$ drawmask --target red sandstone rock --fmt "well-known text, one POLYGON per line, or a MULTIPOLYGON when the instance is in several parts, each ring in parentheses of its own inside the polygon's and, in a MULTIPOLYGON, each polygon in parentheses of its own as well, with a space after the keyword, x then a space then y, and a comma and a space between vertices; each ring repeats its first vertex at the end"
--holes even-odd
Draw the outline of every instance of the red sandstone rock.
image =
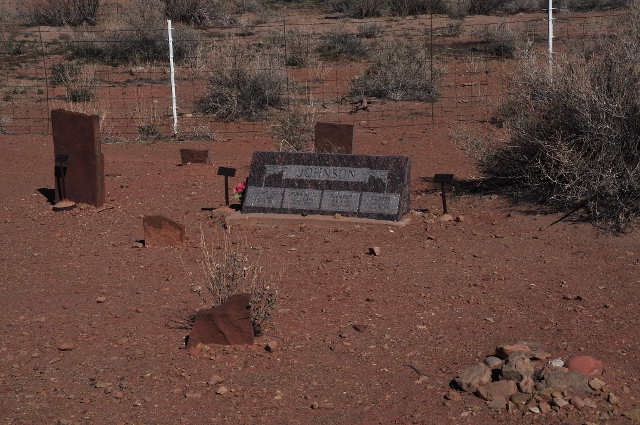
POLYGON ((589 378, 594 378, 602 375, 603 369, 603 364, 598 360, 592 357, 588 356, 577 356, 568 360, 564 365, 571 371, 577 371, 581 373, 589 378))
POLYGON ((144 216, 143 221, 145 247, 151 247, 183 246, 185 242, 185 227, 171 219, 162 216, 156 215, 154 216, 144 216))
POLYGON ((483 386, 478 387, 477 392, 479 396, 485 400, 489 401, 493 401, 500 398, 508 399, 514 394, 518 392, 517 386, 515 382, 510 380, 504 380, 502 381, 498 381, 490 382, 483 386))
POLYGON ((245 344, 252 345, 254 341, 251 319, 250 294, 237 294, 231 296, 226 302, 219 306, 214 308, 201 310, 197 313, 193 328, 189 337, 187 348, 197 347, 199 343, 206 344, 215 344, 226 345, 245 344))
POLYGON ((462 390, 468 392, 473 392, 480 386, 487 384, 491 381, 491 370, 482 363, 478 363, 460 372, 455 380, 456 385, 462 390))

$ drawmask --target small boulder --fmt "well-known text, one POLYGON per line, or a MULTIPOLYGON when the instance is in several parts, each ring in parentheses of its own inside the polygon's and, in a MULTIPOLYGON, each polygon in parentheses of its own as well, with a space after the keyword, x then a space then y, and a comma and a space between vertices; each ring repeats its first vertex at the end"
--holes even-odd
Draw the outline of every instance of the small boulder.
POLYGON ((484 363, 491 368, 495 368, 501 366, 502 366, 503 362, 504 361, 495 356, 489 356, 484 359, 484 363))
POLYGON ((502 410, 506 409, 507 400, 503 397, 500 397, 496 399, 488 402, 487 404, 490 409, 495 410, 502 410))
POLYGON ((531 394, 534 392, 535 388, 535 384, 534 380, 530 377, 525 377, 518 383, 518 387, 521 393, 531 394))
POLYGON ((228 345, 243 344, 252 345, 254 341, 253 338, 253 329, 251 319, 251 315, 250 294, 234 294, 226 302, 219 306, 211 309, 205 309, 201 310, 197 313, 193 328, 188 340, 187 349, 195 347, 200 343, 205 344, 215 344, 228 345))
POLYGON ((603 371, 603 364, 598 360, 592 357, 588 356, 578 356, 570 359, 566 362, 565 366, 571 371, 577 371, 581 373, 589 378, 593 378, 601 376, 603 371))
POLYGON ((495 356, 501 359, 505 359, 509 357, 512 353, 518 352, 527 353, 532 350, 526 345, 522 344, 514 344, 512 345, 506 345, 497 347, 495 352, 495 356))
POLYGON ((476 363, 476 364, 460 372, 454 382, 457 386, 457 387, 466 392, 474 392, 478 387, 486 384, 491 381, 491 370, 482 363, 476 363))
POLYGON ((510 397, 518 392, 517 386, 515 382, 510 380, 505 380, 503 381, 498 381, 490 382, 483 386, 478 387, 477 392, 479 396, 485 400, 489 401, 493 401, 499 398, 509 399, 510 397))
POLYGON ((513 353, 507 358, 504 366, 502 367, 500 379, 503 380, 511 380, 516 382, 520 382, 525 378, 532 378, 534 371, 534 369, 527 354, 518 351, 513 353))
POLYGON ((584 375, 576 371, 563 372, 555 371, 551 371, 546 374, 544 380, 546 387, 552 391, 556 391, 561 392, 565 390, 572 391, 576 393, 590 394, 594 391, 588 386, 588 378, 584 375))

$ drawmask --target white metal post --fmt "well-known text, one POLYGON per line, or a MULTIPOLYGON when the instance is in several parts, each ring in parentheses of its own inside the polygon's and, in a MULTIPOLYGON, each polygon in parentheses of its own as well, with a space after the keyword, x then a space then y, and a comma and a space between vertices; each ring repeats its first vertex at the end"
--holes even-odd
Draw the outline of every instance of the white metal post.
POLYGON ((553 19, 554 21, 553 14, 553 7, 552 0, 548 0, 548 45, 549 49, 548 56, 549 75, 552 76, 553 66, 553 19))
POLYGON ((175 80, 173 49, 172 35, 171 20, 168 20, 168 28, 169 48, 170 70, 171 92, 172 100, 173 122, 174 120, 173 129, 173 136, 177 135, 178 130, 177 115, 176 99, 175 80))

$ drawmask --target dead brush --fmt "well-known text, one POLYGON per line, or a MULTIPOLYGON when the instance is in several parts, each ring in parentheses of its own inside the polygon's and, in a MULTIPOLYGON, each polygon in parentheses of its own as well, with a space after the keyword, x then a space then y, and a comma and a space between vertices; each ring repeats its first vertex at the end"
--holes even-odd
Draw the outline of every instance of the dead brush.
POLYGON ((298 110, 290 111, 283 115, 271 129, 271 136, 275 142, 275 147, 277 151, 300 152, 311 152, 315 149, 313 148, 315 127, 318 120, 318 115, 314 104, 310 101, 305 110, 298 110))
POLYGON ((444 73, 442 69, 431 65, 429 56, 425 50, 412 45, 394 42, 386 42, 376 52, 373 59, 364 72, 351 80, 349 96, 356 97, 372 97, 399 101, 403 100, 427 102, 435 102, 439 97, 439 93, 435 83, 444 73))
POLYGON ((211 73, 206 94, 198 102, 198 110, 206 114, 214 114, 220 121, 232 121, 240 119, 250 120, 256 120, 263 117, 268 109, 281 106, 284 102, 288 78, 284 67, 273 58, 260 54, 255 54, 232 40, 221 52, 222 60, 217 63, 211 73))
POLYGON ((606 36, 587 40, 563 55, 554 54, 553 67, 550 71, 547 55, 529 52, 520 59, 509 83, 505 101, 498 111, 499 120, 508 132, 510 140, 477 159, 480 168, 487 177, 507 182, 513 198, 546 205, 569 214, 581 211, 581 218, 610 231, 618 232, 628 230, 640 213, 640 90, 640 52, 637 48, 640 37, 640 2, 636 1, 617 26, 616 32, 606 36))
MULTIPOLYGON (((217 248, 208 247, 203 233, 201 233, 201 252, 203 256, 201 264, 203 273, 205 277, 204 289, 212 296, 214 306, 218 306, 227 301, 229 297, 235 294, 246 293, 251 293, 251 318, 254 335, 259 337, 263 333, 265 323, 272 319, 278 296, 278 290, 269 279, 265 278, 265 271, 259 263, 259 254, 253 255, 247 241, 241 239, 231 240, 225 233, 222 246, 217 248)), ((202 296, 203 286, 192 286, 192 290, 202 296)))

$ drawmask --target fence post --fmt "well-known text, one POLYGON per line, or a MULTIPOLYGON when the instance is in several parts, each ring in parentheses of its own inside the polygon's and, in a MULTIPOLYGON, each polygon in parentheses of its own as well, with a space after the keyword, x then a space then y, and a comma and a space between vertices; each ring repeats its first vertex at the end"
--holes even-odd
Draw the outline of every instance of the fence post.
POLYGON ((553 8, 552 1, 554 0, 549 0, 548 3, 548 44, 549 48, 548 59, 549 74, 550 78, 552 77, 553 67, 553 19, 554 21, 553 14, 553 8))
POLYGON ((172 101, 173 123, 173 136, 176 136, 178 132, 177 113, 176 102, 175 79, 173 47, 171 21, 172 20, 168 20, 168 29, 169 49, 170 69, 171 91, 172 101))

